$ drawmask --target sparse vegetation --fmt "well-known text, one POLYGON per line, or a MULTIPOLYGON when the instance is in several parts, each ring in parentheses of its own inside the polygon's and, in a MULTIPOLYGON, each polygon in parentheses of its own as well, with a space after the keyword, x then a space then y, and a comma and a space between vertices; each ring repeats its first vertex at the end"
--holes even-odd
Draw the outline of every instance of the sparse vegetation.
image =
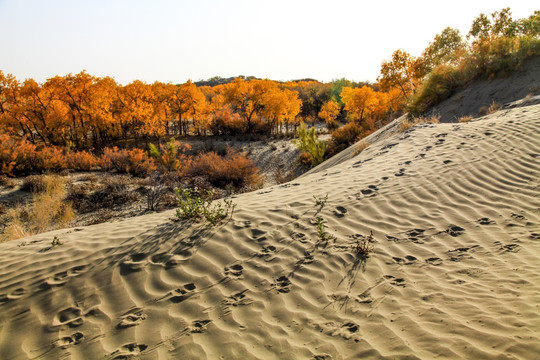
POLYGON ((358 256, 366 258, 370 256, 369 255, 374 249, 374 245, 373 232, 371 231, 369 236, 365 236, 359 237, 356 239, 356 243, 352 247, 353 252, 358 256))
POLYGON ((302 122, 298 129, 298 133, 299 139, 294 142, 297 148, 302 151, 305 158, 309 159, 311 167, 314 167, 323 162, 326 151, 326 144, 323 140, 318 140, 315 127, 311 127, 308 131, 306 124, 302 122))
POLYGON ((325 193, 327 194, 323 197, 320 197, 320 198, 315 195, 313 195, 314 201, 315 199, 315 204, 320 207, 321 211, 325 205, 328 199, 328 193, 325 193))
POLYGON ((461 123, 466 123, 472 120, 472 116, 468 115, 470 116, 463 116, 458 119, 458 122, 461 123))
POLYGON ((400 128, 400 132, 403 132, 407 130, 413 126, 418 124, 433 123, 439 123, 439 121, 440 117, 436 116, 433 116, 429 117, 414 117, 410 119, 405 119, 401 125, 400 128))
POLYGON ((215 225, 228 216, 232 217, 236 206, 231 199, 225 199, 222 201, 217 201, 213 202, 214 194, 210 191, 202 191, 198 192, 187 189, 177 189, 177 196, 179 204, 176 214, 177 219, 184 219, 197 221, 204 219, 213 225, 215 225))
POLYGON ((33 199, 28 205, 20 205, 7 210, 7 220, 2 237, 3 242, 58 228, 65 226, 73 219, 75 215, 70 202, 66 201, 67 193, 65 179, 57 175, 42 175, 39 183, 40 185, 34 189, 33 199))

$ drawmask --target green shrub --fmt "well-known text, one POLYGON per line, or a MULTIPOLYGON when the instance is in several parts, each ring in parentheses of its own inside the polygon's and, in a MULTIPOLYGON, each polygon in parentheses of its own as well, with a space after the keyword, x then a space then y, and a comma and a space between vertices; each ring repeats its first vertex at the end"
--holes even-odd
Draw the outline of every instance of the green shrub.
POLYGON ((198 193, 188 189, 180 190, 181 189, 176 189, 177 198, 179 203, 179 207, 176 212, 176 217, 179 219, 185 219, 198 221, 204 219, 213 225, 215 225, 230 214, 232 216, 236 205, 229 199, 213 202, 213 193, 207 190, 198 193))
POLYGON ((305 153, 310 155, 311 163, 311 167, 314 167, 323 162, 326 151, 326 144, 323 140, 318 140, 315 127, 311 127, 308 131, 306 124, 303 122, 299 125, 298 131, 299 139, 294 141, 294 142, 298 149, 305 153))

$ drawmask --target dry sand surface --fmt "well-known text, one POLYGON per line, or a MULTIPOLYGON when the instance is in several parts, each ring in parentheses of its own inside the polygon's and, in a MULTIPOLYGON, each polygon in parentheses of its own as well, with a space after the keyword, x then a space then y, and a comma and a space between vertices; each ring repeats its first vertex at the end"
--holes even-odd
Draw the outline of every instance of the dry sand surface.
POLYGON ((361 358, 418 359, 451 358, 488 359, 537 359, 540 351, 540 105, 532 105, 498 112, 469 123, 420 125, 372 144, 368 149, 327 169, 302 176, 292 182, 237 196, 234 218, 215 227, 171 221, 173 211, 128 219, 118 222, 58 231, 0 244, 0 359, 123 359, 137 356, 143 359, 349 359, 361 358), (366 258, 356 255, 352 245, 373 231, 375 250, 366 258), (322 217, 326 225, 326 240, 318 236, 315 217, 322 217), (313 196, 323 197, 328 192, 326 206, 316 206, 313 196), (64 244, 55 246, 50 243, 55 235, 64 244))

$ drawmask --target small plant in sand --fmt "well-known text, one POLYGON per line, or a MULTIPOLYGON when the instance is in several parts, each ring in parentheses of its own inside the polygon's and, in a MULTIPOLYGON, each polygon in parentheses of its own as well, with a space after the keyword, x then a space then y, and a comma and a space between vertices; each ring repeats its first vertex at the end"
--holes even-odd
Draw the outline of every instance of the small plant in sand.
POLYGON ((316 218, 317 222, 317 228, 319 237, 321 241, 325 241, 327 239, 327 235, 324 230, 325 227, 323 218, 322 217, 318 217, 316 218))
POLYGON ((356 239, 356 243, 352 248, 353 252, 359 256, 364 257, 369 257, 369 255, 374 249, 374 245, 373 232, 371 231, 369 236, 367 237, 358 238, 356 239))
POLYGON ((236 204, 233 203, 231 199, 224 199, 223 202, 218 201, 213 203, 213 192, 206 190, 199 193, 187 189, 181 190, 176 188, 176 193, 179 204, 179 208, 177 209, 176 216, 179 219, 191 219, 197 221, 204 218, 214 226, 229 215, 232 217, 236 204))
POLYGON ((51 242, 51 246, 53 247, 63 245, 63 241, 62 243, 59 238, 56 236, 54 236, 53 240, 51 242))
POLYGON ((419 124, 430 123, 439 123, 440 121, 440 116, 437 116, 433 115, 430 117, 414 117, 410 119, 406 119, 401 125, 400 130, 400 132, 403 132, 415 125, 419 124))
POLYGON ((314 201, 315 199, 315 203, 318 207, 319 205, 321 209, 325 206, 326 202, 328 199, 328 193, 323 197, 319 198, 315 195, 313 195, 314 201))

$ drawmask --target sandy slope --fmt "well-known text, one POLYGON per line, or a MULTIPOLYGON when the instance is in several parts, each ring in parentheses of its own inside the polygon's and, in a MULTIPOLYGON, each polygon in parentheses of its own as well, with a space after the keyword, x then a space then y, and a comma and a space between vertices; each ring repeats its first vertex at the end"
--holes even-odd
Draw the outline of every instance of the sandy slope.
POLYGON ((467 124, 442 124, 418 126, 378 142, 352 158, 289 183, 236 197, 237 209, 232 220, 217 227, 169 221, 174 212, 143 216, 119 222, 61 231, 0 244, 0 359, 80 359, 125 358, 135 354, 145 359, 209 358, 214 359, 325 359, 377 358, 404 359, 463 358, 534 359, 540 352, 540 104, 502 111, 467 124), (375 250, 366 260, 355 255, 351 248, 356 239, 372 232, 376 241, 375 250), (334 240, 320 241, 314 221, 315 216, 323 217, 334 240), (313 195, 323 196, 328 192, 328 200, 323 209, 315 205, 313 195), (50 247, 55 234, 64 244, 50 247))

